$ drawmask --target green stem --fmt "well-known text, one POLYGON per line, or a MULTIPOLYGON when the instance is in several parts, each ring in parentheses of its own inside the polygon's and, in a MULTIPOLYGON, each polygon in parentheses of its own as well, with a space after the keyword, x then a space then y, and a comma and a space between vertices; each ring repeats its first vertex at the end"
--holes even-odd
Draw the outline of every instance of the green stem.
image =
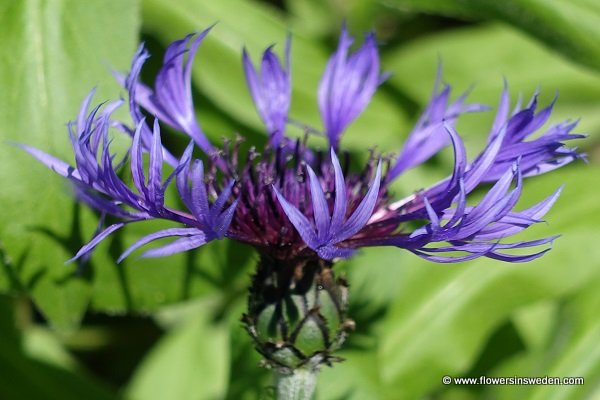
POLYGON ((317 379, 316 372, 308 369, 297 369, 288 374, 277 373, 277 400, 311 400, 316 387, 316 383, 317 379))

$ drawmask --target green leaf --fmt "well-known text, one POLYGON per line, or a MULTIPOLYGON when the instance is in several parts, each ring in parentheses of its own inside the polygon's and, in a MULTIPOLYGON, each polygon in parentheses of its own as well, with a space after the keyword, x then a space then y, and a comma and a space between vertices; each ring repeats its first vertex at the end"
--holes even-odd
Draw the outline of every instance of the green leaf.
POLYGON ((372 352, 356 351, 341 351, 339 355, 347 358, 344 362, 335 364, 330 368, 323 368, 318 376, 316 398, 318 400, 344 400, 381 399, 384 392, 380 380, 380 371, 378 367, 378 362, 377 355, 372 352))
MULTIPOLYGON (((600 377, 600 353, 597 345, 600 333, 600 326, 597 315, 597 311, 600 304, 600 293, 597 288, 600 281, 597 277, 588 282, 578 291, 561 302, 554 315, 552 324, 547 331, 551 340, 546 341, 542 349, 537 346, 513 357, 498 366, 490 373, 494 376, 525 376, 578 377, 584 378, 585 385, 535 386, 524 387, 496 386, 487 388, 490 397, 500 400, 508 400, 513 398, 544 399, 594 399, 594 384, 600 377)), ((537 329, 545 330, 543 325, 537 329)))
POLYGON ((396 390, 399 398, 417 398, 439 386, 443 375, 460 376, 468 371, 491 332, 519 308, 544 300, 560 298, 581 289, 588 281, 599 277, 600 250, 596 244, 599 238, 597 228, 600 206, 597 201, 588 202, 594 195, 593 183, 597 178, 598 170, 585 167, 578 167, 526 181, 524 203, 529 204, 549 192, 549 187, 555 187, 557 181, 566 181, 565 195, 547 217, 550 226, 539 226, 524 234, 523 238, 541 237, 558 232, 564 235, 557 240, 552 251, 537 261, 526 264, 506 264, 482 259, 458 265, 434 265, 417 262, 404 266, 410 272, 398 286, 399 294, 391 308, 382 330, 380 353, 383 383, 396 390))
POLYGON ((505 22, 521 30, 543 42, 548 48, 559 51, 568 57, 585 65, 600 69, 600 6, 591 0, 513 0, 509 2, 502 2, 491 0, 467 0, 456 2, 441 0, 386 0, 384 4, 403 10, 411 10, 474 19, 491 19, 505 22))
POLYGON ((73 399, 110 400, 116 397, 106 388, 82 374, 63 367, 64 361, 54 362, 63 357, 62 350, 57 348, 58 344, 52 340, 52 345, 48 346, 48 338, 44 339, 46 343, 42 345, 44 349, 44 355, 37 354, 35 358, 26 353, 36 353, 34 346, 29 339, 24 344, 20 331, 16 329, 14 311, 16 302, 4 296, 0 296, 0 365, 2 365, 2 374, 0 374, 0 396, 4 399, 60 399, 69 400, 73 399))
POLYGON ((130 398, 147 400, 171 398, 184 400, 191 399, 218 399, 223 398, 226 392, 229 372, 229 330, 226 322, 214 323, 210 317, 216 309, 209 303, 205 302, 196 308, 194 313, 177 325, 167 334, 161 340, 149 353, 136 371, 127 389, 127 393, 130 398))
POLYGON ((149 221, 129 226, 106 243, 100 245, 92 257, 93 263, 107 256, 108 260, 95 270, 94 291, 91 307, 95 310, 113 313, 123 313, 128 311, 147 312, 155 310, 161 306, 187 300, 196 297, 217 294, 226 303, 231 299, 244 295, 244 289, 248 283, 247 277, 253 266, 254 258, 250 248, 228 240, 214 241, 194 251, 160 258, 138 258, 139 252, 134 253, 118 265, 114 262, 122 252, 141 237, 174 224, 161 221, 149 221))
POLYGON ((127 65, 135 47, 138 23, 136 1, 106 0, 79 1, 75 0, 34 0, 18 1, 2 0, 0 4, 0 36, 2 43, 0 50, 0 85, 2 92, 0 99, 0 157, 3 163, 0 178, 4 188, 0 194, 0 235, 6 254, 5 259, 11 274, 17 277, 21 287, 30 292, 37 306, 57 329, 70 329, 77 325, 89 299, 91 270, 85 269, 79 273, 76 266, 63 264, 90 237, 80 234, 80 226, 84 226, 86 232, 93 231, 94 220, 88 211, 80 215, 79 208, 75 207, 67 183, 24 152, 7 143, 24 143, 68 160, 72 157, 65 124, 77 115, 79 104, 94 85, 99 85, 98 101, 116 97, 117 87, 109 73, 109 67, 122 68, 127 65))
POLYGON ((307 35, 314 38, 326 36, 333 28, 332 20, 335 13, 335 9, 331 3, 327 1, 311 0, 286 0, 285 3, 290 15, 290 21, 296 30, 302 31, 304 35, 307 35))
POLYGON ((527 346, 530 350, 534 350, 544 348, 548 343, 551 338, 551 334, 556 323, 556 317, 557 305, 555 301, 543 301, 524 308, 516 312, 513 317, 513 321, 517 330, 527 346))
POLYGON ((551 362, 547 356, 543 361, 549 376, 568 377, 583 377, 586 385, 567 386, 561 387, 559 391, 552 392, 546 387, 537 387, 532 390, 531 398, 536 400, 543 399, 580 399, 595 398, 592 393, 594 386, 589 384, 600 381, 600 350, 597 344, 600 339, 600 322, 597 311, 600 306, 600 292, 598 288, 600 279, 589 280, 583 288, 572 296, 561 309, 560 317, 555 327, 553 341, 548 344, 548 353, 553 356, 551 362), (562 351, 551 351, 558 349, 562 351))

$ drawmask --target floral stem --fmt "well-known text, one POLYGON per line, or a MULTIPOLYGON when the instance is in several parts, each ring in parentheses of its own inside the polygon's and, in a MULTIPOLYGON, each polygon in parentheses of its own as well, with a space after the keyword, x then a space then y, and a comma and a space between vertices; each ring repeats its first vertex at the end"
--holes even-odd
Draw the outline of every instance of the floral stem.
POLYGON ((277 400, 312 400, 316 385, 317 380, 316 371, 307 369, 297 369, 288 374, 278 373, 277 376, 277 400))

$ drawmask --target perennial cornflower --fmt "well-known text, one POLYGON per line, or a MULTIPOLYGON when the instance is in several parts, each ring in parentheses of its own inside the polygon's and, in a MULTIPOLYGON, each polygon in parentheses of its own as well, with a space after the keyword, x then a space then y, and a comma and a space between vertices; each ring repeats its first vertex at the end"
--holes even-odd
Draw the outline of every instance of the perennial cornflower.
POLYGON ((351 171, 349 155, 340 151, 340 141, 346 128, 365 110, 377 89, 387 78, 381 71, 375 35, 369 33, 361 47, 351 53, 352 38, 344 27, 338 46, 327 65, 318 88, 318 105, 329 146, 325 151, 308 148, 308 136, 298 141, 287 136, 291 98, 290 39, 286 43, 283 63, 268 47, 257 69, 245 50, 241 59, 249 90, 270 139, 262 151, 252 148, 242 155, 240 140, 217 147, 209 141, 195 116, 191 85, 193 59, 210 28, 170 44, 153 88, 140 83, 139 75, 148 54, 142 45, 136 53, 128 75, 115 74, 127 91, 132 124, 117 121, 112 116, 123 100, 90 108, 93 92, 85 99, 77 119, 68 126, 75 157, 74 167, 33 147, 22 146, 37 159, 73 183, 79 199, 104 214, 116 217, 119 221, 103 229, 75 255, 74 260, 86 256, 107 236, 129 223, 158 219, 173 221, 178 225, 140 238, 119 259, 158 239, 175 238, 168 244, 146 250, 142 257, 164 256, 200 247, 213 240, 227 238, 253 246, 261 257, 253 280, 245 323, 267 365, 286 375, 298 370, 309 371, 336 360, 330 353, 338 348, 353 323, 345 317, 347 289, 343 280, 335 278, 332 268, 336 261, 350 257, 361 247, 394 246, 435 262, 459 262, 483 256, 507 262, 527 262, 545 254, 555 237, 524 241, 504 241, 509 237, 542 220, 559 195, 560 189, 527 209, 515 210, 523 188, 524 178, 545 173, 583 157, 563 142, 583 136, 571 133, 577 123, 566 121, 540 131, 551 115, 554 102, 539 110, 536 93, 526 106, 511 106, 506 84, 484 150, 474 158, 468 157, 462 140, 455 128, 457 119, 464 113, 483 111, 487 107, 467 103, 464 95, 451 101, 451 87, 437 81, 429 103, 396 158, 386 158, 373 152, 361 171, 351 171), (408 170, 421 164, 449 145, 454 152, 454 166, 446 179, 402 199, 393 199, 390 184, 408 170), (191 144, 177 157, 162 145, 161 124, 188 135, 191 144), (111 153, 109 131, 113 127, 131 136, 131 147, 119 160, 111 153), (183 206, 176 209, 165 204, 165 191, 174 184, 183 206), (468 201, 470 194, 480 187, 487 191, 478 202, 468 201), (121 168, 130 170, 131 185, 117 173, 121 168), (196 147, 204 154, 199 159, 193 155, 196 147), (167 165, 173 170, 166 178, 163 169, 167 165))

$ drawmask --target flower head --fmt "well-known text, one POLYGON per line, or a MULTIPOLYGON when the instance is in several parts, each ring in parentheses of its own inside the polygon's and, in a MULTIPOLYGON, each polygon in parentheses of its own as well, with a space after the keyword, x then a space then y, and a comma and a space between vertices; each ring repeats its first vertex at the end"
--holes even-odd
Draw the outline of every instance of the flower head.
POLYGON ((128 76, 116 75, 129 93, 129 107, 133 125, 113 120, 112 113, 122 102, 109 103, 89 110, 93 93, 86 98, 75 123, 69 125, 75 158, 74 167, 34 148, 22 146, 47 166, 71 180, 80 199, 92 207, 121 220, 103 230, 77 253, 76 258, 88 253, 107 236, 128 223, 159 218, 175 222, 179 226, 154 233, 138 240, 121 258, 151 241, 174 236, 172 243, 147 251, 144 256, 161 256, 195 248, 215 239, 229 238, 254 246, 262 256, 280 263, 298 264, 302 260, 326 263, 351 256, 358 248, 369 246, 397 246, 434 262, 454 262, 483 256, 512 262, 532 260, 544 254, 553 238, 509 243, 502 240, 540 221, 557 198, 560 190, 525 210, 515 211, 526 177, 548 172, 583 156, 563 143, 583 136, 572 133, 575 122, 558 123, 539 133, 549 118, 554 104, 538 111, 536 94, 524 109, 517 105, 511 113, 508 89, 504 89, 485 149, 474 158, 469 158, 454 124, 462 114, 486 109, 481 105, 466 103, 466 94, 451 102, 451 87, 437 84, 431 100, 395 160, 385 163, 373 153, 362 171, 350 171, 347 153, 340 163, 340 140, 345 129, 365 109, 383 80, 374 34, 368 34, 362 47, 349 55, 352 38, 344 27, 337 49, 327 64, 318 89, 318 102, 329 147, 327 151, 309 150, 306 141, 293 141, 285 136, 291 99, 290 42, 285 46, 285 60, 282 64, 270 47, 264 52, 259 72, 254 67, 246 50, 243 54, 243 65, 250 93, 270 138, 265 148, 259 152, 254 148, 241 155, 239 140, 218 150, 205 136, 195 116, 191 88, 192 63, 208 30, 185 37, 169 45, 153 89, 139 82, 139 74, 148 55, 142 46, 136 53, 128 76), (455 163, 449 177, 404 199, 393 199, 388 189, 390 184, 408 169, 420 165, 449 144, 453 148, 455 163), (189 136, 191 143, 179 158, 162 146, 160 127, 161 122, 189 136), (118 163, 110 150, 109 129, 113 126, 131 136, 131 149, 118 163), (184 209, 165 206, 165 192, 174 184, 184 209), (468 204, 469 194, 486 184, 492 184, 478 203, 468 204), (126 183, 116 171, 129 168, 133 183, 126 183), (174 169, 165 180, 162 168, 168 164, 174 169), (193 158, 194 146, 204 153, 203 158, 193 158), (151 125, 144 117, 143 111, 155 117, 151 125), (525 253, 511 254, 511 249, 525 249, 525 253))

